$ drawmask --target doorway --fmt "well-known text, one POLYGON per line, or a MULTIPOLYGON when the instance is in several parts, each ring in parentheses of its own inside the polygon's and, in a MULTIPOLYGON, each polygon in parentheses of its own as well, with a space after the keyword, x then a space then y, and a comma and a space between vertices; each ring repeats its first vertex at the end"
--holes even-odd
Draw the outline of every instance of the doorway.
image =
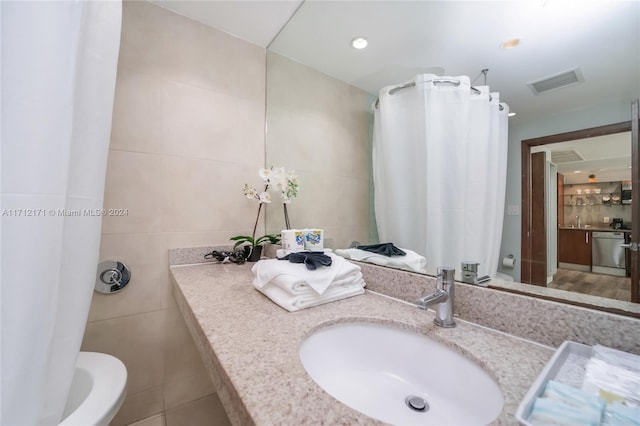
MULTIPOLYGON (((614 218, 620 221, 623 215, 629 228, 631 224, 631 205, 624 206, 620 200, 621 182, 631 178, 630 169, 626 178, 608 176, 607 168, 594 169, 593 163, 588 170, 572 170, 561 165, 563 159, 551 158, 551 154, 560 153, 569 145, 580 146, 581 140, 612 135, 625 134, 628 149, 631 138, 632 121, 522 141, 522 245, 521 282, 629 301, 639 296, 631 290, 631 279, 627 278, 630 271, 623 269, 602 270, 592 266, 592 256, 593 232, 614 230, 609 228, 614 218), (557 176, 550 177, 544 163, 558 165, 557 176), (578 173, 589 173, 581 180, 576 178, 578 173), (557 183, 557 187, 550 190, 550 182, 557 183), (557 197, 553 203, 548 202, 557 192, 557 197), (549 214, 549 209, 553 209, 557 216, 549 214), (612 204, 613 192, 617 194, 612 204)), ((625 167, 630 167, 631 154, 625 167)))

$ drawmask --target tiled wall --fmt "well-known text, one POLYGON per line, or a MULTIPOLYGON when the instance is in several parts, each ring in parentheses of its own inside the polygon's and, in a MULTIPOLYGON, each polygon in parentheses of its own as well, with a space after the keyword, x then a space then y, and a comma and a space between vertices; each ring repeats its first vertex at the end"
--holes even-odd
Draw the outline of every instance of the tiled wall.
POLYGON ((112 295, 94 295, 82 350, 112 353, 125 363, 129 372, 127 398, 113 425, 123 425, 152 416, 152 423, 172 426, 229 423, 170 292, 167 248, 223 244, 233 235, 251 233, 258 205, 242 196, 242 183, 246 176, 254 176, 264 164, 265 54, 264 49, 172 13, 146 2, 132 1, 123 4, 123 22, 104 207, 126 209, 125 216, 105 216, 102 225, 101 259, 121 260, 131 267, 132 279, 125 291, 112 295))
POLYGON ((631 225, 631 205, 605 205, 599 204, 597 205, 574 206, 576 205, 565 206, 563 219, 565 226, 576 225, 576 221, 575 217, 579 215, 581 225, 587 224, 592 226, 603 227, 608 227, 614 218, 621 218, 626 225, 631 225), (603 217, 609 217, 609 222, 604 224, 603 217))
MULTIPOLYGON (((336 248, 345 248, 354 240, 369 243, 369 201, 371 136, 370 131, 372 116, 370 110, 371 100, 366 92, 275 53, 267 52, 267 164, 295 169, 299 175, 300 187, 299 195, 288 207, 292 228, 323 228, 329 244, 336 248)), ((280 232, 284 227, 282 204, 274 202, 268 206, 267 223, 268 232, 280 232)))

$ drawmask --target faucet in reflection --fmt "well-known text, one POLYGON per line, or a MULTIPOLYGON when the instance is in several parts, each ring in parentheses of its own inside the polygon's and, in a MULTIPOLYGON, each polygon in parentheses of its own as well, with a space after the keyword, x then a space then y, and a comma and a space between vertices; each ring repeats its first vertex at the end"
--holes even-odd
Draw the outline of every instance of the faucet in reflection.
POLYGON ((437 278, 436 291, 419 299, 416 303, 422 309, 427 309, 431 306, 437 304, 436 311, 436 317, 433 322, 440 327, 448 328, 452 328, 456 326, 453 316, 454 288, 454 281, 455 269, 447 267, 439 267, 437 271, 437 278))
POLYGON ((462 277, 462 282, 476 285, 487 286, 490 279, 489 275, 478 277, 478 272, 479 263, 475 262, 464 261, 461 263, 462 277))

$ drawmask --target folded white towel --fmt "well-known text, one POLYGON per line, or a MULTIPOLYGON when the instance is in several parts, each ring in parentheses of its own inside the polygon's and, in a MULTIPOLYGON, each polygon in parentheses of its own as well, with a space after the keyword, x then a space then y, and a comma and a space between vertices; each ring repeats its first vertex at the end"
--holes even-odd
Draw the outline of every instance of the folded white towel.
POLYGON ((342 257, 330 253, 329 255, 332 259, 332 266, 322 266, 315 270, 308 270, 305 264, 301 263, 292 263, 288 261, 274 259, 260 260, 253 266, 252 271, 255 276, 253 285, 260 289, 266 285, 277 277, 281 286, 290 289, 289 293, 295 292, 295 287, 301 285, 308 285, 315 290, 316 294, 323 294, 331 284, 339 280, 347 279, 350 276, 360 272, 360 267, 346 260, 342 257))
MULTIPOLYGON (((268 285, 273 285, 278 287, 285 291, 290 295, 294 296, 312 293, 318 296, 318 293, 307 283, 294 276, 288 275, 278 275, 269 281, 268 285)), ((358 270, 334 281, 329 288, 334 287, 343 287, 360 284, 363 280, 363 274, 358 270)), ((253 283, 256 288, 262 287, 255 276, 254 278, 253 283)))
POLYGON ((311 288, 303 294, 293 296, 278 286, 270 283, 261 287, 257 286, 254 279, 254 286, 262 293, 268 297, 274 302, 283 308, 291 312, 331 302, 365 293, 364 286, 364 279, 359 284, 355 284, 340 286, 331 286, 320 296, 311 288))
POLYGON ((364 250, 353 248, 347 249, 336 249, 335 253, 340 256, 353 260, 364 261, 383 266, 395 267, 416 272, 425 272, 424 268, 426 265, 426 258, 409 249, 401 248, 406 254, 405 256, 386 256, 364 250))

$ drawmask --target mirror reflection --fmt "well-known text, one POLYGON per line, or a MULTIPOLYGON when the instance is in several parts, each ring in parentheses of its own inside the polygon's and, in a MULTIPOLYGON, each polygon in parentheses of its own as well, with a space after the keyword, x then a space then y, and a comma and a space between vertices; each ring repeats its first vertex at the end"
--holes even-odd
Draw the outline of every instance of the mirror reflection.
MULTIPOLYGON (((390 95, 388 90, 431 74, 441 77, 467 77, 469 86, 492 92, 517 115, 509 119, 504 202, 496 215, 501 225, 490 234, 497 240, 494 259, 479 262, 478 278, 484 275, 500 276, 489 284, 547 296, 551 290, 517 284, 522 278, 521 235, 521 141, 528 139, 630 120, 630 102, 639 96, 639 40, 627 35, 638 32, 640 8, 635 2, 616 2, 603 8, 597 3, 567 8, 553 2, 451 2, 325 2, 306 1, 267 50, 267 163, 294 168, 300 177, 301 193, 289 210, 293 227, 323 227, 326 238, 325 246, 348 251, 352 246, 391 242, 427 259, 426 241, 423 249, 380 237, 374 193, 373 146, 375 103, 385 98, 408 94, 402 90, 390 95), (356 50, 349 42, 358 36, 368 39, 367 49, 356 50), (563 86, 551 77, 568 74, 572 80, 563 86), (517 45, 511 49, 500 45, 509 41, 517 45)), ((566 179, 567 198, 557 202, 555 236, 548 237, 548 246, 559 245, 560 232, 574 224, 569 219, 578 215, 583 226, 612 228, 603 219, 629 221, 612 203, 606 213, 588 205, 587 194, 576 194, 582 183, 568 179, 578 176, 551 157, 550 161, 566 179), (578 205, 578 198, 583 198, 585 205, 578 205)), ((439 226, 445 238, 460 224, 454 215, 443 215, 439 226)), ((267 229, 274 232, 283 229, 280 212, 267 214, 267 229)), ((597 182, 618 182, 622 192, 623 177, 605 178, 604 166, 594 166, 597 182)), ((398 190, 416 191, 414 180, 405 178, 398 190)), ((589 161, 610 161, 612 149, 606 148, 604 158, 589 157, 589 161)), ((455 265, 460 280, 460 261, 478 261, 460 254, 455 265)), ((445 154, 444 164, 460 164, 458 157, 445 154)), ((432 274, 438 265, 427 261, 424 270, 432 274)), ((556 248, 556 267, 572 263, 562 261, 556 248)), ((555 292, 552 297, 572 298, 571 293, 555 292)), ((546 155, 568 147, 546 147, 546 155)), ((457 238, 449 239, 460 249, 466 246, 457 238)), ((484 161, 469 162, 481 171, 484 161)), ((610 140, 597 140, 598 145, 609 147, 610 140)), ((553 273, 543 286, 554 286, 553 273)), ((485 170, 496 171, 497 165, 486 165, 485 170)), ((397 174, 403 176, 404 168, 396 166, 397 174)), ((416 270, 401 263, 395 267, 416 270)), ((394 200, 390 207, 403 207, 394 200)), ((420 169, 415 163, 405 169, 420 169)), ((630 153, 630 139, 626 137, 627 149, 630 153)), ((458 195, 455 186, 447 191, 458 195)), ((476 196, 488 190, 478 189, 476 196)))
POLYGON ((547 185, 541 188, 545 202, 545 215, 551 221, 558 223, 558 229, 548 227, 545 238, 548 249, 546 262, 547 268, 545 284, 549 287, 625 301, 629 301, 631 297, 629 252, 622 245, 629 242, 631 230, 631 169, 630 131, 609 135, 573 141, 548 144, 532 148, 531 159, 533 164, 539 164, 541 170, 533 172, 544 174, 547 185))

